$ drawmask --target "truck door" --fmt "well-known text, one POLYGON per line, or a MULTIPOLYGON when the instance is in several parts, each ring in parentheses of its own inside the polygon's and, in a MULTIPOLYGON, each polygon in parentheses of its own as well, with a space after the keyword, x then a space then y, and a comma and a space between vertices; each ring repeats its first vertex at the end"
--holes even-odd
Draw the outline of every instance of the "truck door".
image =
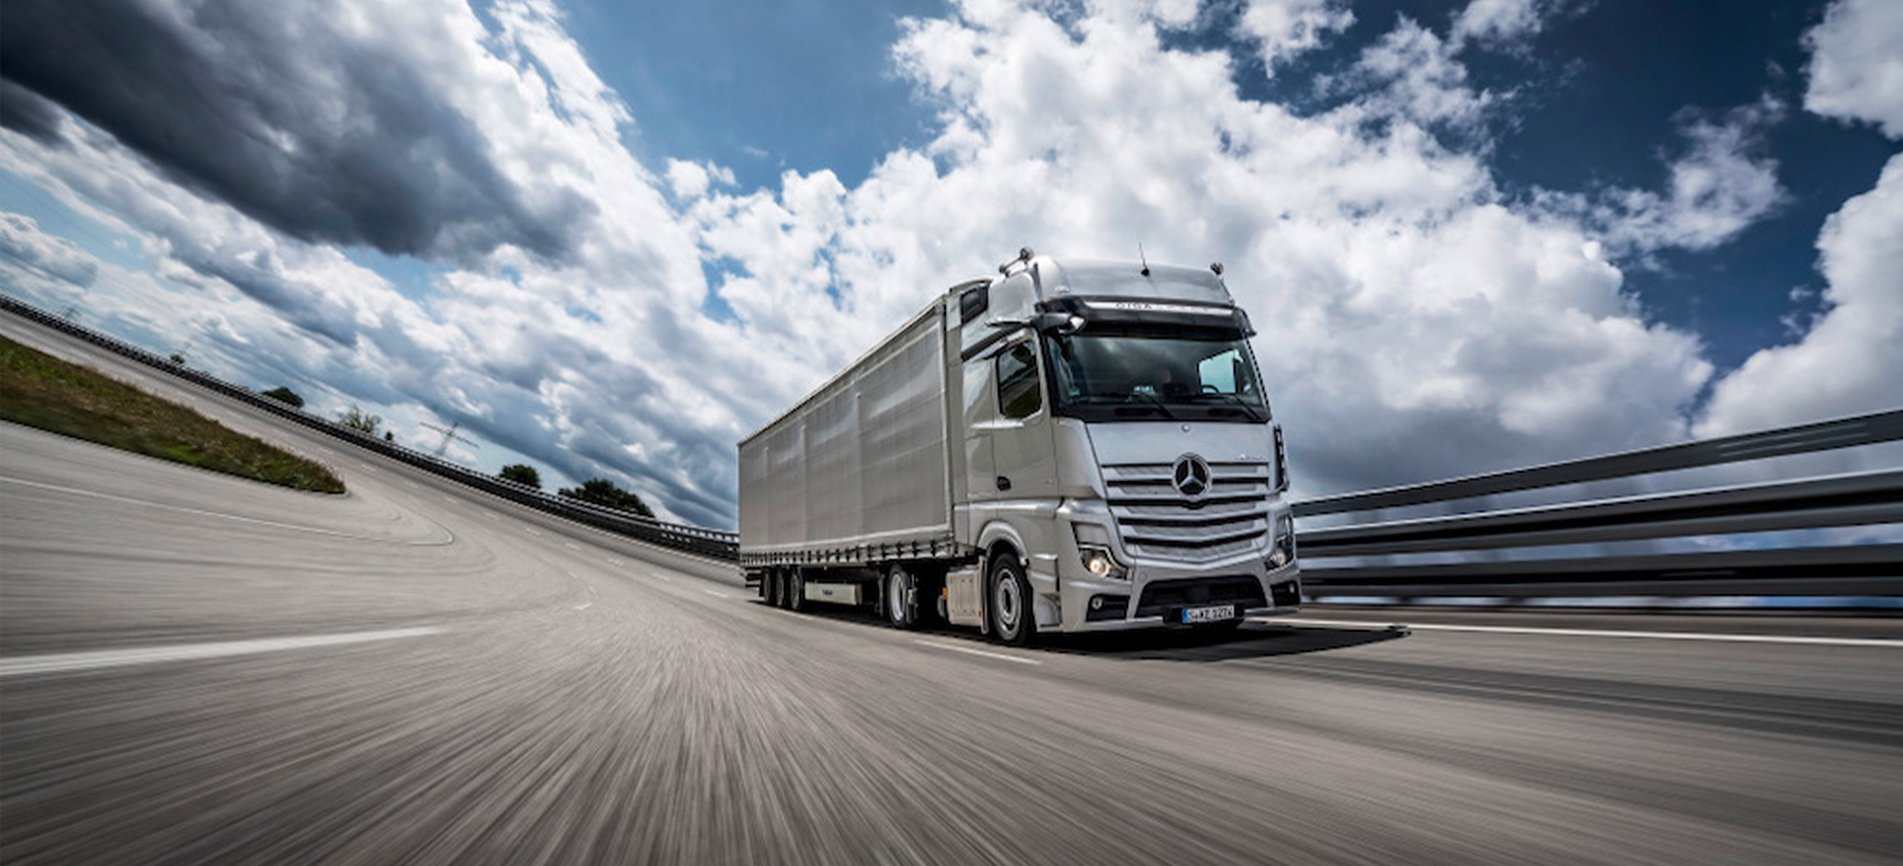
POLYGON ((1034 498, 1051 496, 1055 493, 1056 471, 1049 407, 1046 402, 1037 340, 1028 334, 1014 341, 991 359, 991 376, 995 385, 996 419, 987 425, 992 445, 993 477, 991 487, 999 498, 1034 498))
POLYGON ((987 354, 964 362, 962 389, 964 423, 965 489, 968 499, 974 501, 996 498, 994 451, 991 431, 997 420, 997 406, 993 376, 994 365, 987 354))

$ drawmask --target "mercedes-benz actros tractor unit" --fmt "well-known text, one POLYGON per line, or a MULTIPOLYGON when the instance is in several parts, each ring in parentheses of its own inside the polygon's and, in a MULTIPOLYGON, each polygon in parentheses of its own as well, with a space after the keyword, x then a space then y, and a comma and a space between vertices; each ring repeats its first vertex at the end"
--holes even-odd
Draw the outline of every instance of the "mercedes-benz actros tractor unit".
POLYGON ((1040 634, 1173 626, 1228 627, 1250 615, 1295 612, 1300 596, 1285 452, 1251 347, 1250 319, 1233 301, 1218 265, 1202 269, 1055 260, 1024 250, 993 277, 960 283, 788 411, 739 443, 740 557, 749 584, 769 603, 796 610, 818 602, 867 606, 901 629, 932 621, 976 627, 1007 643, 1027 644, 1040 634))

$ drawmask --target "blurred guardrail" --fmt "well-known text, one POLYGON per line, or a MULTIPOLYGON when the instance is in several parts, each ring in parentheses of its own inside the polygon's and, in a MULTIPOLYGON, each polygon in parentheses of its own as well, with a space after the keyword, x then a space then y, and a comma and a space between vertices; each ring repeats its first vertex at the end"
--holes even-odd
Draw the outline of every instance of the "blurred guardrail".
POLYGON ((1402 600, 1445 596, 1514 598, 1584 596, 1903 596, 1903 543, 1711 550, 1661 554, 1525 557, 1527 549, 1791 530, 1810 530, 1903 523, 1903 468, 1637 495, 1395 520, 1378 517, 1325 528, 1299 528, 1321 515, 1377 513, 1384 509, 1450 503, 1482 497, 1885 443, 1903 439, 1903 409, 1442 481, 1318 498, 1293 504, 1308 594, 1402 600), (1392 557, 1428 553, 1458 553, 1457 562, 1328 566, 1330 557, 1392 557), (1512 548, 1522 555, 1504 560, 1496 552, 1512 548))
MULTIPOLYGON (((1390 520, 1379 515, 1382 510, 1454 503, 1485 497, 1870 445, 1903 440, 1903 409, 1435 482, 1323 497, 1293 504, 1308 596, 1403 600, 1441 597, 1557 598, 1571 596, 1903 596, 1903 543, 1884 543, 1647 554, 1501 558, 1497 553, 1566 545, 1586 545, 1903 523, 1903 468, 1856 473, 1390 520), (1387 558, 1414 554, 1452 554, 1456 562, 1330 565, 1329 560, 1387 558), (1362 514, 1366 519, 1323 528, 1304 528, 1314 517, 1362 514)), ((555 496, 364 434, 188 367, 0 294, 0 308, 306 426, 444 477, 549 513, 664 546, 737 560, 737 536, 731 532, 652 520, 555 496)))
POLYGON ((113 337, 98 332, 8 296, 0 295, 0 309, 62 332, 298 424, 468 486, 550 513, 592 526, 664 546, 729 559, 737 559, 737 536, 733 533, 690 525, 669 523, 595 506, 503 479, 348 428, 332 420, 296 408, 247 388, 180 364, 113 337))

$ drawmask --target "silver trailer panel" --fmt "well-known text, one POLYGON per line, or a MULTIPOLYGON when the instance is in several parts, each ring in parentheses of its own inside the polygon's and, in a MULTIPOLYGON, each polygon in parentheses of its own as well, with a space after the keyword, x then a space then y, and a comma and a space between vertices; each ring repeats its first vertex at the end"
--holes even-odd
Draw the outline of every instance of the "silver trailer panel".
POLYGON ((740 549, 743 561, 765 554, 793 554, 792 561, 838 560, 841 551, 877 545, 949 543, 951 535, 950 462, 947 439, 944 305, 936 303, 783 416, 740 443, 740 549))

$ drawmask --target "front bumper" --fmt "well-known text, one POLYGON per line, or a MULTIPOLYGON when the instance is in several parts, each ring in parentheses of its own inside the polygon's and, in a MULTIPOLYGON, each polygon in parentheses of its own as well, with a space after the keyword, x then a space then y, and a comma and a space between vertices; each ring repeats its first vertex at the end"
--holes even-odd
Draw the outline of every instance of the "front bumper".
POLYGON ((1060 630, 1067 633, 1182 626, 1180 611, 1185 607, 1235 603, 1243 616, 1292 614, 1300 609, 1300 567, 1294 562, 1272 570, 1260 559, 1208 566, 1132 566, 1129 579, 1105 579, 1067 576, 1059 582, 1060 630), (1102 599, 1097 608, 1092 608, 1093 599, 1102 599))

